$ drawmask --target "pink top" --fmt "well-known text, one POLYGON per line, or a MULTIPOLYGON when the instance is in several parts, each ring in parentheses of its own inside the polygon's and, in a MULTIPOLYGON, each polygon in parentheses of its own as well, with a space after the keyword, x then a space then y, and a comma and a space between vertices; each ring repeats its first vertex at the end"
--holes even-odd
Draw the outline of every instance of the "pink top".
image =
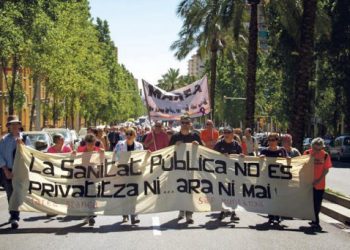
POLYGON ((56 150, 54 146, 51 146, 49 149, 48 147, 47 153, 67 153, 72 152, 72 151, 70 147, 66 145, 64 145, 61 150, 60 152, 56 150))
MULTIPOLYGON (((85 146, 79 146, 77 150, 77 152, 87 152, 87 147, 85 146)), ((94 146, 93 151, 95 152, 97 152, 101 149, 98 147, 94 146)))
POLYGON ((153 138, 154 135, 155 139, 155 142, 151 142, 153 143, 149 144, 148 149, 153 152, 154 151, 159 150, 168 146, 169 146, 169 140, 168 136, 165 132, 161 132, 157 134, 153 132, 153 133, 151 132, 146 136, 144 144, 148 144, 153 138))

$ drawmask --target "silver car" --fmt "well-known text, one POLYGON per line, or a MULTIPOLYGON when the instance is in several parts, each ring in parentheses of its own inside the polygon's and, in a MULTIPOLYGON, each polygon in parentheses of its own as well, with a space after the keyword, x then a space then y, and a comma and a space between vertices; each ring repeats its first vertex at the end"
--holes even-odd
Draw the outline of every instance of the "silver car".
POLYGON ((331 157, 336 159, 339 161, 345 158, 349 158, 350 156, 350 135, 342 135, 344 136, 340 136, 335 139, 334 142, 329 145, 329 152, 330 150, 331 157))

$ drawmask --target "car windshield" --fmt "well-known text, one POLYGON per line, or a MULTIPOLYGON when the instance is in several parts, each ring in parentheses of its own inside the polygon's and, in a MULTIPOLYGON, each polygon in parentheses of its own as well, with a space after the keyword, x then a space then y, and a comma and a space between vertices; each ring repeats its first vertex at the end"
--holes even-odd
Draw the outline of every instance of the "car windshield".
POLYGON ((71 141, 71 134, 66 130, 47 130, 48 134, 49 132, 51 136, 57 133, 61 134, 64 137, 65 141, 71 141))

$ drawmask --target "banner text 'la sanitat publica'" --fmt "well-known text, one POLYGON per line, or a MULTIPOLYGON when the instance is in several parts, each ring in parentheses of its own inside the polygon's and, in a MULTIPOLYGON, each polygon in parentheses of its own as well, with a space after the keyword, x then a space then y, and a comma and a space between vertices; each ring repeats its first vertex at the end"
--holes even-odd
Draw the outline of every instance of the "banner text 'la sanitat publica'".
POLYGON ((190 144, 182 144, 178 146, 172 146, 150 153, 146 151, 123 152, 116 163, 112 153, 84 153, 74 156, 67 154, 58 155, 52 154, 46 154, 21 145, 16 155, 13 183, 14 187, 14 192, 10 201, 10 209, 55 214, 80 215, 113 215, 153 213, 180 210, 199 212, 230 210, 236 209, 259 213, 271 214, 306 219, 314 219, 312 182, 313 178, 313 167, 309 156, 301 156, 293 159, 246 157, 235 156, 227 157, 215 151, 203 147, 190 144))

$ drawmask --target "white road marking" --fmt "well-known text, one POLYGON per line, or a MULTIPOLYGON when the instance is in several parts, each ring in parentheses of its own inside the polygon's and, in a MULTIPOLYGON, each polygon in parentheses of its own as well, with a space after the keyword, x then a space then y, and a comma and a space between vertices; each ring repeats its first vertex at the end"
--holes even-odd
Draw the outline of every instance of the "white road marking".
POLYGON ((6 197, 6 194, 2 195, 0 195, 0 199, 6 197))
POLYGON ((161 236, 162 234, 161 230, 160 229, 160 221, 159 217, 152 217, 152 221, 153 233, 154 236, 161 236))

